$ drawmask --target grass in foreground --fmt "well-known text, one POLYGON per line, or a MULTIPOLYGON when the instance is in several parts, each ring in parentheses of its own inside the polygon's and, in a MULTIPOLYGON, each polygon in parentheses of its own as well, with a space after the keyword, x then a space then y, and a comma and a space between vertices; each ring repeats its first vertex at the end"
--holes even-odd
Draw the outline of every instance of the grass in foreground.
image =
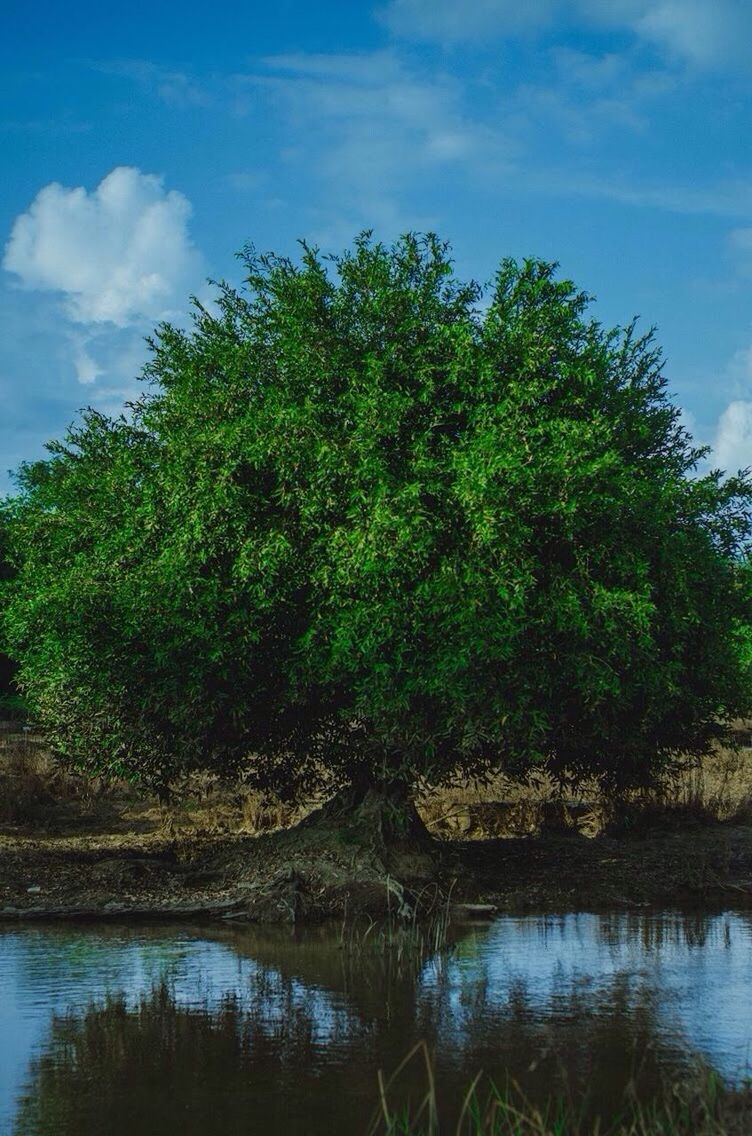
POLYGON ((578 1102, 567 1094, 552 1098, 543 1106, 533 1104, 514 1083, 501 1088, 492 1083, 484 1085, 482 1072, 469 1085, 456 1120, 442 1114, 435 1073, 425 1042, 412 1049, 388 1081, 379 1073, 379 1108, 368 1130, 368 1136, 475 1136, 748 1136, 752 1131, 752 1082, 739 1089, 728 1088, 711 1069, 699 1068, 692 1079, 680 1082, 666 1081, 658 1094, 648 1101, 641 1101, 629 1087, 612 1118, 591 1117, 586 1102, 578 1102), (426 1090, 424 1097, 412 1107, 394 1106, 391 1099, 400 1075, 408 1064, 416 1058, 425 1062, 426 1090))

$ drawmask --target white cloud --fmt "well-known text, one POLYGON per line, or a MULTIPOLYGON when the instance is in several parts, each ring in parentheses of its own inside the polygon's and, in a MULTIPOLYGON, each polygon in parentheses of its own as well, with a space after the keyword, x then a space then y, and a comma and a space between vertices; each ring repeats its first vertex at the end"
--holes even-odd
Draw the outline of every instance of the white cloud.
POLYGON ((702 67, 724 66, 751 61, 750 38, 752 34, 752 7, 747 0, 610 0, 609 4, 601 0, 581 0, 583 13, 601 23, 628 28, 644 41, 666 52, 677 60, 702 67))
MULTIPOLYGON (((559 155, 559 142, 584 152, 606 134, 617 139, 650 131, 657 101, 675 93, 683 79, 670 68, 644 70, 637 51, 597 53, 558 47, 546 52, 545 61, 553 70, 552 84, 527 82, 508 92, 485 71, 464 79, 437 66, 429 67, 397 48, 358 54, 299 53, 267 58, 257 71, 232 77, 235 92, 266 95, 271 113, 282 117, 278 155, 286 169, 278 179, 281 185, 294 176, 309 186, 307 231, 310 238, 329 248, 350 240, 357 228, 374 227, 386 238, 404 229, 443 229, 446 219, 425 207, 436 209, 435 197, 425 189, 440 184, 462 195, 474 187, 515 185, 533 192, 586 196, 678 213, 706 213, 737 218, 749 216, 751 181, 743 176, 709 185, 649 181, 643 171, 631 181, 623 164, 580 162, 574 166, 559 155)), ((257 174, 229 175, 226 183, 240 190, 256 186, 257 174)))
POLYGON ((745 276, 752 276, 752 227, 747 226, 734 229, 729 235, 729 243, 734 254, 738 270, 745 276))
POLYGON ((747 400, 736 400, 729 404, 720 417, 713 446, 713 464, 731 473, 735 473, 738 469, 752 467, 752 402, 747 400))
POLYGON ((408 38, 435 40, 446 43, 478 40, 527 30, 546 24, 556 12, 557 0, 526 0, 525 4, 516 0, 471 0, 462 4, 456 0, 393 0, 379 15, 394 34, 408 38))
POLYGON ((232 189, 240 193, 258 192, 264 188, 268 181, 263 172, 259 171, 238 171, 225 175, 224 182, 232 189))
POLYGON ((724 386, 730 396, 744 400, 748 397, 752 386, 752 345, 735 350, 725 369, 724 386))
POLYGON ((92 357, 84 340, 74 342, 73 363, 78 381, 82 384, 87 385, 94 383, 99 376, 103 374, 103 370, 92 357))
POLYGON ((307 179, 313 173, 322 184, 324 231, 317 237, 325 242, 351 238, 354 227, 377 226, 381 233, 393 233, 402 227, 432 228, 436 219, 417 215, 414 209, 405 210, 406 195, 425 184, 423 179, 445 177, 453 171, 460 177, 475 177, 484 171, 503 172, 510 160, 501 134, 468 115, 465 108, 466 91, 454 77, 439 72, 423 73, 390 51, 358 55, 286 55, 266 60, 269 74, 246 76, 243 81, 265 90, 272 96, 275 109, 283 114, 291 145, 281 149, 282 158, 305 169, 307 179), (337 218, 335 231, 330 224, 334 214, 337 218))
POLYGON ((381 13, 381 18, 393 33, 404 38, 434 41, 441 43, 483 42, 566 23, 581 26, 613 28, 632 32, 637 39, 666 53, 677 61, 703 67, 752 64, 752 4, 747 0, 527 0, 469 0, 465 4, 452 0, 392 0, 381 13))
POLYGON ((180 110, 189 110, 213 106, 214 98, 211 89, 211 82, 203 83, 186 73, 165 68, 146 60, 132 59, 112 62, 103 62, 94 66, 100 73, 130 80, 147 93, 154 95, 166 104, 180 110))
POLYGON ((622 177, 607 173, 595 176, 573 175, 569 169, 563 169, 555 175, 560 188, 570 193, 612 200, 621 204, 660 210, 681 215, 704 214, 711 216, 736 218, 749 213, 751 193, 750 180, 711 183, 707 186, 657 182, 651 185, 644 179, 630 183, 622 177))
POLYGON ((53 183, 41 189, 28 211, 16 218, 4 255, 3 268, 17 275, 25 288, 62 293, 67 316, 78 324, 110 323, 122 328, 142 320, 154 321, 170 317, 185 308, 190 290, 195 290, 204 275, 202 258, 187 235, 192 206, 184 195, 174 190, 166 191, 161 178, 130 167, 116 167, 92 192, 53 183))

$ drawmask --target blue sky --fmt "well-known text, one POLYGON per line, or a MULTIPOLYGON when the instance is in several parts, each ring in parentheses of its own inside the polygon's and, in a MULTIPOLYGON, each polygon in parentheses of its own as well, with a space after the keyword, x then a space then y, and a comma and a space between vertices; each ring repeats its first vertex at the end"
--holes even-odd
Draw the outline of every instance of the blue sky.
POLYGON ((364 227, 386 241, 407 230, 434 230, 451 241, 459 274, 487 281, 503 256, 538 255, 561 262, 561 271, 598 298, 594 314, 609 326, 639 315, 645 326, 656 324, 671 388, 698 440, 711 444, 723 469, 752 463, 752 1, 743 0, 382 0, 377 3, 281 0, 274 5, 184 3, 19 3, 9 0, 0 47, 0 489, 11 487, 5 471, 43 453, 44 440, 61 435, 80 407, 91 404, 115 413, 136 390, 148 332, 162 318, 185 320, 189 293, 208 296, 207 277, 239 280, 235 252, 245 243, 294 255, 298 237, 340 250, 364 227))

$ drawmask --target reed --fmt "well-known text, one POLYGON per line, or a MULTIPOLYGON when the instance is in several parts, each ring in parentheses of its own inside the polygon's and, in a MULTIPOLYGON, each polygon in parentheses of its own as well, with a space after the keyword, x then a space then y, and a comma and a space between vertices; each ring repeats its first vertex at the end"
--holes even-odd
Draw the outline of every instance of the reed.
POLYGON ((349 957, 362 957, 367 954, 381 955, 396 964, 398 970, 405 968, 420 968, 426 961, 442 956, 451 946, 450 928, 451 924, 452 888, 445 892, 433 883, 411 894, 399 881, 387 877, 384 882, 387 895, 387 916, 383 920, 364 917, 351 919, 345 909, 340 932, 339 946, 349 957))
POLYGON ((467 1088, 456 1119, 442 1114, 437 1076, 426 1042, 420 1042, 412 1049, 388 1079, 378 1072, 378 1106, 367 1130, 368 1136, 553 1136, 748 1136, 752 1129, 752 1082, 735 1089, 727 1087, 711 1069, 698 1066, 693 1076, 680 1082, 666 1079, 659 1092, 648 1100, 642 1100, 628 1087, 613 1117, 592 1117, 584 1100, 577 1101, 571 1092, 552 1097, 543 1105, 532 1103, 513 1081, 502 1087, 486 1081, 480 1071, 467 1088), (416 1060, 423 1063, 425 1072, 425 1094, 411 1106, 393 1104, 401 1074, 416 1060))

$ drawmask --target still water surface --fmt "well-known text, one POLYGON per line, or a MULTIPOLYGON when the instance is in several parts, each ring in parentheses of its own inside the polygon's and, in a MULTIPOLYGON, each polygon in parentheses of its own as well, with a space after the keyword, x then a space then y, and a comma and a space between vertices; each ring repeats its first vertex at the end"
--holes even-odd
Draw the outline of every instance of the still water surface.
MULTIPOLYGON (((190 1136, 270 1134, 347 1136, 366 1131, 377 1100, 376 1070, 390 1074, 416 1042, 424 1039, 434 1055, 438 1082, 449 1112, 479 1068, 500 1084, 511 1074, 533 1099, 543 1099, 564 1082, 587 1095, 593 1111, 608 1111, 632 1074, 647 1095, 661 1073, 700 1058, 729 1080, 743 1078, 752 1063, 752 913, 663 913, 507 917, 461 932, 449 953, 408 965, 367 949, 342 950, 338 930, 281 931, 204 927, 43 927, 0 930, 0 1134, 11 1136, 190 1136)), ((425 1088, 425 1072, 415 1060, 392 1088, 394 1104, 420 1097, 425 1088)))

